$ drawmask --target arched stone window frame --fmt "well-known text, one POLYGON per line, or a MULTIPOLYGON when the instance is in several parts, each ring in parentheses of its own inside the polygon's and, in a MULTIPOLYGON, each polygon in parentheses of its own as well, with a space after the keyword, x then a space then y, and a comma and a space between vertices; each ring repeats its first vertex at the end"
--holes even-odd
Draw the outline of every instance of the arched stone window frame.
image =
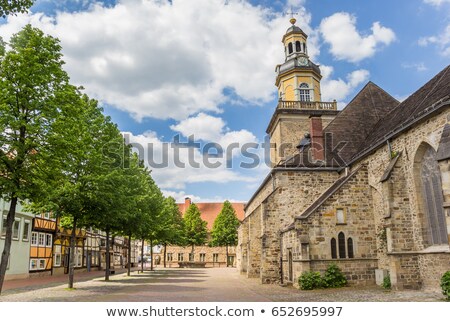
POLYGON ((330 242, 331 254, 331 258, 333 259, 337 259, 337 243, 336 238, 331 238, 330 242))
POLYGON ((443 206, 443 198, 441 176, 438 162, 436 158, 437 153, 431 144, 424 141, 420 143, 416 151, 414 159, 413 171, 416 191, 416 196, 418 212, 417 216, 419 220, 423 247, 425 248, 438 245, 448 245, 448 231, 447 231, 445 214, 443 206))
POLYGON ((344 232, 340 232, 338 235, 338 255, 339 259, 344 259, 348 256, 346 256, 347 251, 346 246, 346 240, 344 232))
POLYGON ((292 54, 293 52, 293 45, 294 44, 290 43, 288 45, 288 55, 292 54))

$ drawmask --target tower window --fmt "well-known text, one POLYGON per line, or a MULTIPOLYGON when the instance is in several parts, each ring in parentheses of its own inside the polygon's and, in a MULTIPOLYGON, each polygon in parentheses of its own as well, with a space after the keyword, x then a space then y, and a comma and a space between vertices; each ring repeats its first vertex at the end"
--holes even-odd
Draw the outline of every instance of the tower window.
POLYGON ((307 53, 306 52, 306 43, 303 43, 303 52, 307 53))
POLYGON ((309 88, 308 84, 304 83, 303 82, 300 86, 299 95, 300 93, 300 101, 308 102, 311 101, 310 89, 309 88))
POLYGON ((291 54, 293 53, 293 47, 292 43, 289 43, 288 46, 288 53, 291 54))
POLYGON ((301 45, 300 41, 296 41, 296 52, 301 52, 301 45))

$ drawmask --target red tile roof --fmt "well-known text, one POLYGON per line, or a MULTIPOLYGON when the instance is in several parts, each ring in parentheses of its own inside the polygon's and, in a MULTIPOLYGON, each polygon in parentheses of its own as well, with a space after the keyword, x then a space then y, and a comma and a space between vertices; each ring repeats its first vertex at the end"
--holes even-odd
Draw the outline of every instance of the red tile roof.
MULTIPOLYGON (((199 209, 201 214, 201 218, 207 222, 207 226, 208 230, 212 229, 214 221, 219 214, 223 206, 223 203, 195 203, 199 209)), ((244 203, 231 203, 236 213, 238 219, 241 221, 244 219, 244 203)), ((191 203, 188 199, 187 202, 178 204, 180 212, 184 215, 185 212, 191 203)))

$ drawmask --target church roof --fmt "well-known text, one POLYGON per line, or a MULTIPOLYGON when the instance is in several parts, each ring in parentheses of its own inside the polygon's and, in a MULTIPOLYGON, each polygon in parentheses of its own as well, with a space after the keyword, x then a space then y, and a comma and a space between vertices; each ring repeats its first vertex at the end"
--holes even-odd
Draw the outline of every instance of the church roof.
POLYGON ((442 107, 450 105, 450 65, 449 65, 422 87, 399 105, 384 116, 372 130, 366 140, 364 140, 359 148, 361 152, 354 156, 352 161, 355 161, 369 153, 373 150, 379 147, 379 145, 409 129, 410 127, 428 117, 442 107))
POLYGON ((335 160, 328 166, 343 166, 347 165, 353 156, 358 152, 360 147, 366 140, 373 130, 375 125, 400 103, 385 91, 372 82, 369 82, 336 117, 324 130, 324 133, 332 133, 332 144, 329 148, 333 149, 341 142, 346 143, 339 152, 339 156, 341 160, 335 160))
POLYGON ((361 164, 360 166, 356 168, 356 169, 346 176, 342 176, 337 180, 318 198, 300 215, 295 217, 299 219, 310 217, 309 216, 317 210, 332 196, 338 191, 340 190, 342 186, 355 176, 355 174, 362 168, 361 164))
MULTIPOLYGON (((202 219, 207 222, 207 228, 210 232, 212 230, 213 224, 216 218, 219 214, 223 207, 223 203, 195 203, 199 209, 202 219)), ((244 219, 244 203, 231 203, 236 213, 237 218, 241 221, 244 219)), ((189 207, 190 203, 179 203, 178 205, 180 212, 184 215, 188 207, 189 207)))

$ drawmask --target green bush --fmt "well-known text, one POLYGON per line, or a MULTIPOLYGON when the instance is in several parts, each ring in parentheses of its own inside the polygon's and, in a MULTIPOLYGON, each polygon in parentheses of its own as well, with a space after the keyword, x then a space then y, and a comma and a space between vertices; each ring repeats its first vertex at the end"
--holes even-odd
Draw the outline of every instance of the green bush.
POLYGON ((446 296, 447 300, 450 300, 450 271, 448 271, 442 276, 441 280, 441 284, 440 285, 442 289, 444 295, 446 296))
POLYGON ((347 280, 345 276, 337 265, 333 264, 331 264, 327 269, 323 277, 323 286, 327 288, 335 288, 342 287, 347 285, 347 280))
POLYGON ((391 283, 390 276, 388 275, 384 277, 382 284, 381 283, 382 288, 389 290, 391 289, 391 283))
POLYGON ((323 287, 322 286, 322 278, 320 273, 318 272, 314 272, 310 271, 312 272, 306 272, 302 274, 299 278, 299 283, 300 289, 305 290, 311 290, 319 288, 323 287))

